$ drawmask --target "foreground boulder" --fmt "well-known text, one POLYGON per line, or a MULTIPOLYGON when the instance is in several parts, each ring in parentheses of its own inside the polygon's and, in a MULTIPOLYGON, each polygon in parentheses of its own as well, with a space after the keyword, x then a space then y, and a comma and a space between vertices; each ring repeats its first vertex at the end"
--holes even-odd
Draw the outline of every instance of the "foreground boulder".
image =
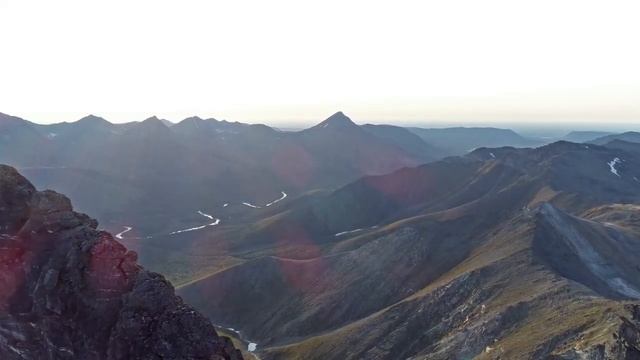
POLYGON ((138 265, 136 254, 129 251, 108 233, 97 230, 97 222, 85 215, 74 212, 70 202, 65 196, 51 191, 39 192, 13 168, 0 164, 0 359, 184 359, 229 360, 242 359, 240 352, 235 349, 228 338, 218 336, 209 321, 175 296, 173 286, 160 275, 146 271, 138 265))

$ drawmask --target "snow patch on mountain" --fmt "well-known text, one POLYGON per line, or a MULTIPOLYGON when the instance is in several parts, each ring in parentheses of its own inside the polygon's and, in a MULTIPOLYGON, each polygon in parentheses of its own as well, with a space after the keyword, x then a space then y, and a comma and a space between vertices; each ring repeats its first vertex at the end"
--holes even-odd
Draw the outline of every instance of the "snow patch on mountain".
POLYGON ((606 164, 608 164, 610 168, 610 172, 619 177, 620 177, 620 175, 616 167, 617 164, 621 163, 621 159, 617 157, 611 161, 606 164))

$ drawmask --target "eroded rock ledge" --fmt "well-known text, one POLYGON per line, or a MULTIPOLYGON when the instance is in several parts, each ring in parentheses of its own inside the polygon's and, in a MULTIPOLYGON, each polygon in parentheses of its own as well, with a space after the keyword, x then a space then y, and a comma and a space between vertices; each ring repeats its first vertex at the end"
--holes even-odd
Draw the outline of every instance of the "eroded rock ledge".
POLYGON ((235 349, 228 338, 218 336, 208 320, 175 296, 173 286, 160 275, 146 271, 138 265, 136 254, 128 250, 108 233, 97 230, 97 222, 85 215, 74 212, 68 198, 52 191, 36 191, 32 184, 11 167, 0 164, 0 359, 184 359, 231 360, 242 359, 240 352, 235 349))

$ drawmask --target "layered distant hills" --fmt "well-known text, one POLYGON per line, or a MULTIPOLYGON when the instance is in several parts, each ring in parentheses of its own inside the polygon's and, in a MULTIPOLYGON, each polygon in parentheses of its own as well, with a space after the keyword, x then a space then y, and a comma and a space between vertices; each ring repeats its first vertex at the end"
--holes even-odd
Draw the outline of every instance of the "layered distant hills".
POLYGON ((589 141, 591 143, 602 145, 606 144, 615 140, 619 140, 629 142, 636 143, 640 143, 640 132, 629 131, 631 132, 626 132, 619 134, 611 134, 600 137, 594 139, 589 141))
POLYGON ((199 209, 229 203, 237 205, 243 202, 265 204, 279 197, 282 191, 293 195, 312 189, 339 186, 367 174, 383 174, 405 166, 413 166, 436 159, 436 155, 425 148, 406 149, 401 137, 413 135, 404 128, 390 127, 391 136, 369 131, 356 125, 342 113, 337 113, 317 126, 300 132, 282 132, 263 125, 252 125, 192 117, 171 126, 156 118, 129 124, 112 124, 99 117, 89 116, 76 122, 50 125, 37 125, 21 119, 4 115, 0 116, 0 162, 16 165, 39 186, 53 188, 69 194, 79 208, 95 214, 106 223, 135 223, 140 230, 158 231, 156 224, 170 222, 179 215, 199 209))
POLYGON ((436 128, 429 129, 416 127, 408 129, 417 135, 426 142, 442 150, 448 155, 463 155, 481 147, 500 147, 504 146, 523 147, 530 147, 543 145, 543 141, 525 138, 512 130, 481 127, 472 127, 436 128))
POLYGON ((38 186, 57 190, 69 195, 78 208, 94 215, 106 226, 115 230, 124 225, 134 224, 137 230, 145 234, 167 231, 191 223, 183 214, 193 214, 197 210, 228 205, 232 210, 247 211, 241 203, 266 204, 279 198, 284 191, 289 197, 316 189, 334 189, 366 175, 380 175, 405 167, 415 166, 453 155, 458 155, 480 146, 527 146, 535 144, 508 130, 492 129, 410 129, 389 125, 357 125, 343 113, 339 112, 307 130, 292 132, 282 131, 266 126, 191 117, 175 124, 153 117, 141 122, 113 124, 97 116, 88 116, 76 122, 42 125, 0 113, 0 162, 16 166, 38 186))
POLYGON ((116 238, 138 252, 142 265, 166 275, 176 286, 180 296, 211 319, 218 329, 245 341, 263 359, 640 359, 640 145, 633 132, 616 135, 585 131, 566 135, 577 142, 559 141, 544 145, 509 130, 484 128, 410 129, 388 125, 358 125, 339 112, 312 127, 292 133, 268 127, 192 117, 173 125, 156 118, 125 124, 113 124, 94 116, 69 124, 40 125, 8 116, 0 116, 0 161, 17 165, 40 186, 66 191, 85 209, 94 209, 116 232, 116 238))
POLYGON ((562 140, 579 143, 592 141, 592 140, 613 134, 609 132, 597 131, 572 131, 563 137, 562 140))

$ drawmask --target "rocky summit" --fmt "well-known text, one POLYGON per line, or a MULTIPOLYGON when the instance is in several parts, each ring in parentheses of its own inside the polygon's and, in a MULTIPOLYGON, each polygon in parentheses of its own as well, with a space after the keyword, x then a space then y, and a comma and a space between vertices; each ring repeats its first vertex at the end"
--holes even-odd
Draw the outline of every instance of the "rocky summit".
POLYGON ((96 359, 178 359, 237 360, 243 357, 228 338, 219 336, 207 319, 187 305, 175 295, 172 285, 160 275, 146 271, 138 265, 136 253, 129 251, 108 233, 97 229, 97 222, 86 215, 74 212, 70 200, 54 191, 37 191, 32 184, 11 167, 0 164, 0 359, 96 359))

